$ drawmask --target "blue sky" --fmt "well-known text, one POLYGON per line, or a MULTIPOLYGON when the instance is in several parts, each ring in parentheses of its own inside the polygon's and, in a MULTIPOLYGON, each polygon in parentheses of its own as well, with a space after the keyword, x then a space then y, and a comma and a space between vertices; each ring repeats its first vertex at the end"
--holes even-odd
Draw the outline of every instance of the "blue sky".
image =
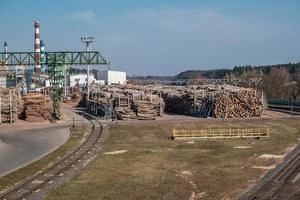
MULTIPOLYGON (((123 70, 132 75, 173 75, 188 69, 201 69, 232 68, 233 66, 250 64, 252 65, 300 62, 300 0, 294 0, 218 0, 160 0, 144 1, 138 0, 22 0, 5 0, 1 2, 0 13, 1 20, 0 37, 1 45, 4 41, 8 42, 10 51, 33 51, 33 23, 36 18, 41 22, 41 36, 46 44, 46 49, 50 51, 63 50, 84 50, 84 46, 80 42, 80 37, 86 35, 94 36, 93 50, 100 51, 111 63, 112 69, 123 70)), ((100 65, 99 69, 106 69, 100 65)))

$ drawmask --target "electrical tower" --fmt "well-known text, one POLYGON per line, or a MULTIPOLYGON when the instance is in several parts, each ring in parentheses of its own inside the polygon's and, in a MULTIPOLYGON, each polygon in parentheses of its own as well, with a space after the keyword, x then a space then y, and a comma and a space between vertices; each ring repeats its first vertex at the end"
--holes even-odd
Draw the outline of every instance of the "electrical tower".
POLYGON ((61 89, 64 84, 65 71, 64 67, 67 65, 106 65, 107 62, 100 53, 96 51, 82 52, 74 52, 62 51, 60 52, 44 52, 44 59, 41 60, 40 57, 36 57, 36 52, 0 52, 0 69, 6 66, 16 66, 20 65, 27 66, 33 66, 37 64, 43 64, 48 66, 49 76, 51 86, 52 94, 54 117, 58 119, 60 118, 60 111, 61 89))

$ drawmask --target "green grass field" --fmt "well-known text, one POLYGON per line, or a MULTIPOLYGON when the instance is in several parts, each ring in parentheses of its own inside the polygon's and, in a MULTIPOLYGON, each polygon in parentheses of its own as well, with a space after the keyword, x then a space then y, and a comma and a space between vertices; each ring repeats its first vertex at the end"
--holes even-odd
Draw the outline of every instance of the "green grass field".
POLYGON ((76 128, 71 128, 71 135, 67 142, 56 150, 49 154, 43 158, 27 166, 9 174, 2 177, 0 177, 0 191, 13 185, 23 180, 37 172, 42 169, 48 166, 52 163, 57 159, 59 159, 67 153, 74 149, 75 147, 79 145, 79 144, 82 139, 86 129, 86 127, 74 127, 76 128))
POLYGON ((113 125, 109 129, 110 135, 98 157, 70 181, 57 188, 50 191, 46 198, 48 200, 100 199, 107 200, 112 199, 116 200, 127 199, 209 199, 235 199, 248 187, 263 175, 267 170, 260 167, 269 167, 276 164, 279 160, 273 158, 265 159, 258 157, 263 154, 283 155, 293 144, 299 143, 300 133, 300 118, 286 118, 277 120, 263 119, 239 120, 199 120, 199 122, 161 122, 155 121, 113 125), (178 140, 172 141, 167 138, 171 133, 172 128, 197 128, 220 127, 233 127, 266 127, 271 129, 271 138, 260 140, 178 140), (119 154, 105 154, 105 152, 113 152, 117 150, 128 150, 119 154))

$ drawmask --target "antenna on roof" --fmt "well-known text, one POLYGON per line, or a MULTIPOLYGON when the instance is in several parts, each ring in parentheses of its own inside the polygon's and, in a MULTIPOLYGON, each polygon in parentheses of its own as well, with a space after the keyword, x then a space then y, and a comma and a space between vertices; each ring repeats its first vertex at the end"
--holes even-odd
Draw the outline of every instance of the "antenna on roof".
POLYGON ((109 62, 107 63, 108 67, 108 71, 112 70, 111 69, 111 62, 109 62))

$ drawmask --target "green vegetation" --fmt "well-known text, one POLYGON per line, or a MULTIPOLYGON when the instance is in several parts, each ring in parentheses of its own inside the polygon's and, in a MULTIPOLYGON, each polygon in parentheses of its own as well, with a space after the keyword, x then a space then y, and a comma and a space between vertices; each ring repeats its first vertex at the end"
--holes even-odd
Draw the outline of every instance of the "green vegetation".
POLYGON ((23 180, 37 172, 42 169, 45 168, 71 151, 77 146, 78 146, 87 128, 83 127, 74 127, 76 128, 71 128, 71 133, 70 137, 66 143, 56 150, 49 154, 43 158, 27 166, 9 174, 2 177, 0 177, 0 190, 10 187, 23 180))
MULTIPOLYGON (((245 66, 236 66, 232 69, 225 69, 205 70, 190 70, 179 73, 176 77, 178 79, 194 79, 201 78, 218 79, 225 78, 226 75, 230 74, 236 77, 239 77, 248 72, 255 70, 260 72, 263 74, 269 74, 272 68, 286 68, 290 75, 291 74, 295 74, 300 68, 300 62, 298 63, 278 64, 274 65, 256 66, 247 65, 245 66)), ((257 74, 260 75, 260 73, 257 74)))
POLYGON ((159 121, 112 125, 109 131, 110 135, 104 146, 102 153, 78 175, 69 182, 49 192, 46 198, 48 200, 59 200, 112 199, 193 199, 192 195, 208 199, 235 199, 252 183, 262 176, 268 170, 259 167, 269 167, 277 163, 278 159, 271 158, 267 159, 259 158, 262 154, 270 154, 281 155, 287 152, 287 147, 297 143, 300 136, 300 124, 299 117, 273 120, 267 119, 233 120, 201 119, 197 122, 165 122, 159 121), (172 128, 186 128, 233 127, 265 127, 271 129, 271 139, 258 140, 177 140, 173 141, 167 139, 171 134, 172 128), (105 154, 104 152, 116 153, 117 150, 128 150, 117 154, 105 154))

